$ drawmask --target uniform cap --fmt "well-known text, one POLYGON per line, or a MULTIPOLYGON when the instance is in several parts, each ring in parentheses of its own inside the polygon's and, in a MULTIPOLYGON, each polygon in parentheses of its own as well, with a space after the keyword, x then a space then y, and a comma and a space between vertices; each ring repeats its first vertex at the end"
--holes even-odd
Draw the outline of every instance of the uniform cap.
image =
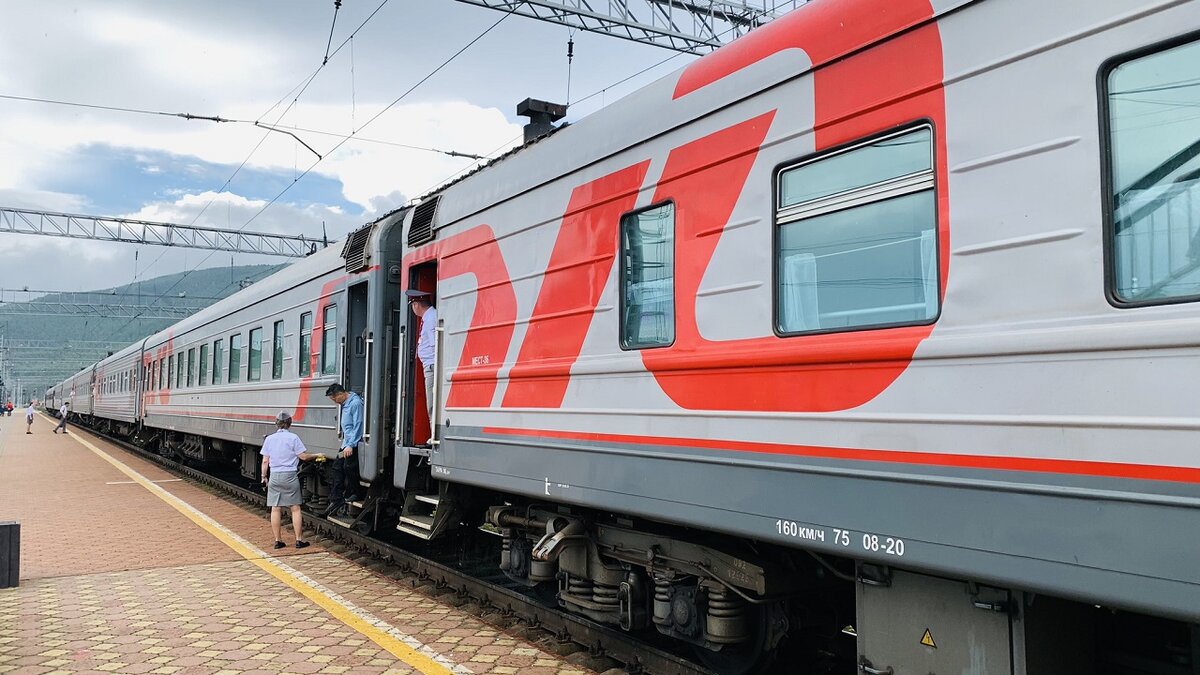
POLYGON ((292 417, 287 411, 282 411, 277 414, 275 418, 276 422, 288 422, 292 421, 292 417))
POLYGON ((410 289, 405 291, 405 295, 410 298, 423 297, 431 296, 429 292, 417 289, 410 289))

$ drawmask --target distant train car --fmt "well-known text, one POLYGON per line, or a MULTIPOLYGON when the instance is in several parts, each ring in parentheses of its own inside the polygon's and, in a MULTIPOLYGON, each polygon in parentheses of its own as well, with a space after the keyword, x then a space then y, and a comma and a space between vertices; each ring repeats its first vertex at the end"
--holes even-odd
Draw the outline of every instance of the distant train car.
POLYGON ((623 629, 655 631, 687 643, 719 673, 750 673, 784 652, 813 672, 1116 673, 1136 661, 1148 672, 1200 671, 1200 537, 1200 457, 1194 449, 1200 418, 1185 392, 1200 375, 1200 120, 1200 1, 1082 0, 1047 5, 1029 0, 816 0, 606 108, 352 233, 341 250, 319 253, 95 366, 96 385, 140 358, 142 408, 95 399, 95 418, 134 426, 141 441, 206 462, 230 459, 254 475, 254 449, 277 409, 293 409, 309 447, 333 450, 336 410, 319 396, 327 382, 343 381, 366 398, 368 438, 358 459, 372 495, 350 526, 372 507, 401 532, 429 540, 485 523, 504 538, 498 564, 511 579, 554 595, 562 607, 623 629), (426 414, 424 366, 415 356, 422 323, 401 301, 405 288, 430 292, 437 308, 432 417, 426 414))
POLYGON ((139 342, 123 349, 104 359, 96 364, 92 383, 93 395, 91 414, 100 421, 103 429, 126 436, 132 435, 140 418, 140 371, 139 366, 143 343, 139 342))

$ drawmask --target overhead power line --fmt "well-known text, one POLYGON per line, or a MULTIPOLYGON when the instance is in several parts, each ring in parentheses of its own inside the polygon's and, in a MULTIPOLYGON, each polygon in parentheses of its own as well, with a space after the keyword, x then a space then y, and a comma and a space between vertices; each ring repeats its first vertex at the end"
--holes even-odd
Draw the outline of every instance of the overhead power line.
POLYGON ((200 120, 224 123, 253 125, 264 130, 287 134, 303 145, 319 158, 322 157, 309 144, 292 132, 296 131, 353 140, 357 142, 378 144, 463 158, 487 159, 481 155, 453 150, 449 150, 345 134, 303 127, 278 124, 268 124, 260 121, 181 113, 171 113, 146 109, 101 105, 69 101, 0 94, 0 99, 12 100, 74 107, 98 109, 133 114, 179 117, 190 120, 200 120))

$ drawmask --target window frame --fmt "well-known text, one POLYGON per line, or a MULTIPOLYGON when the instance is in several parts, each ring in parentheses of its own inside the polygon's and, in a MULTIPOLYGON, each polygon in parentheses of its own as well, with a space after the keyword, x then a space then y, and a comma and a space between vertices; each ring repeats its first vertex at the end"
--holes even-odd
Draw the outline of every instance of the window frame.
POLYGON ((312 355, 313 311, 300 313, 300 329, 298 335, 298 366, 297 371, 299 377, 308 377, 312 376, 312 355), (308 317, 308 329, 304 327, 305 317, 308 317), (305 338, 307 338, 308 344, 307 349, 305 349, 305 338))
POLYGON ((338 326, 337 303, 331 303, 322 308, 322 339, 319 375, 324 376, 330 375, 337 376, 340 372, 338 360, 339 344, 339 338, 336 332, 338 326), (334 330, 333 341, 332 369, 327 369, 328 358, 326 344, 329 339, 329 330, 332 326, 334 330), (332 323, 327 319, 332 313, 333 319, 332 323))
MULTIPOLYGON (((779 163, 772 169, 771 212, 771 292, 772 332, 778 338, 792 338, 816 335, 842 334, 932 325, 937 323, 944 308, 941 248, 942 243, 940 194, 943 187, 939 164, 937 127, 932 118, 917 118, 869 135, 858 137, 838 145, 779 163), (887 138, 900 136, 926 128, 930 133, 934 236, 934 252, 937 257, 934 286, 938 295, 937 308, 932 317, 923 321, 902 322, 799 331, 784 331, 781 326, 780 307, 780 294, 781 286, 779 256, 781 237, 780 211, 786 210, 779 207, 782 176, 786 171, 864 147, 887 138)), ((814 218, 920 193, 924 190, 915 190, 904 194, 868 201, 855 200, 852 205, 812 214, 795 220, 785 216, 786 225, 809 218, 814 218)), ((818 201, 863 189, 869 185, 812 200, 818 201)))
POLYGON ((173 385, 175 366, 174 367, 175 357, 174 352, 167 356, 167 373, 165 390, 170 390, 174 389, 173 385))
POLYGON ((1102 223, 1102 235, 1104 294, 1109 304, 1117 309, 1128 309, 1189 303, 1200 301, 1200 293, 1190 295, 1142 300, 1126 300, 1117 295, 1116 260, 1117 250, 1115 244, 1116 231, 1112 173, 1113 169, 1111 115, 1108 92, 1108 80, 1113 70, 1122 65, 1181 46, 1200 41, 1200 31, 1193 31, 1117 54, 1105 60, 1098 69, 1096 83, 1101 182, 1100 191, 1100 208, 1102 223))
POLYGON ((187 371, 186 385, 189 389, 195 386, 196 360, 196 347, 188 348, 187 371))
POLYGON ((182 389, 184 381, 185 361, 184 357, 185 353, 182 349, 176 355, 176 362, 175 385, 175 389, 182 389))
POLYGON ((204 342, 199 347, 199 358, 197 386, 206 386, 207 384, 209 353, 209 342, 204 342))
POLYGON ((272 374, 271 379, 275 380, 283 378, 284 345, 285 331, 285 323, 282 319, 274 322, 273 327, 272 358, 272 374))
POLYGON ((637 352, 649 349, 669 348, 674 344, 678 336, 676 295, 678 271, 678 235, 677 218, 678 210, 675 198, 668 198, 664 200, 648 206, 623 213, 618 220, 617 264, 618 310, 618 346, 622 351, 637 352), (665 343, 643 344, 628 344, 625 339, 626 295, 624 268, 621 259, 625 234, 624 224, 627 218, 634 217, 646 212, 662 208, 667 206, 671 207, 672 232, 672 264, 671 287, 673 312, 671 318, 671 340, 665 343))
POLYGON ((213 363, 211 383, 214 385, 221 385, 222 364, 225 358, 224 349, 224 338, 215 338, 213 341, 213 363))
POLYGON ((247 341, 247 382, 256 382, 261 381, 262 371, 262 338, 264 330, 262 326, 258 326, 249 330, 247 341), (257 352, 257 365, 254 357, 257 352))
POLYGON ((243 348, 240 342, 241 332, 230 334, 229 338, 228 365, 226 373, 226 380, 228 384, 239 384, 241 381, 240 373, 242 361, 241 356, 243 348), (238 338, 237 355, 237 361, 235 367, 234 356, 235 351, 234 342, 235 338, 238 338))

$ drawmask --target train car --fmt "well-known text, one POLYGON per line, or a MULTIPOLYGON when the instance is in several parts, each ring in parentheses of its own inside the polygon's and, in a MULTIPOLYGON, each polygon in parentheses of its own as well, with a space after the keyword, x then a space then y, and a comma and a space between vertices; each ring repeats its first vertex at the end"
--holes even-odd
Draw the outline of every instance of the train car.
POLYGON ((95 368, 94 364, 81 370, 63 382, 60 386, 64 396, 71 404, 71 413, 74 419, 92 419, 94 397, 93 379, 95 368))
MULTIPOLYGON (((260 462, 257 453, 264 436, 274 431, 274 416, 281 410, 292 412, 294 430, 312 452, 332 454, 339 448, 337 407, 323 395, 327 387, 338 381, 365 397, 368 429, 379 429, 382 415, 371 394, 382 387, 382 369, 371 368, 370 358, 388 358, 387 349, 376 350, 376 340, 385 337, 379 316, 391 317, 369 293, 378 285, 379 265, 360 265, 350 272, 338 249, 332 248, 314 254, 147 339, 141 356, 145 381, 142 443, 154 443, 168 452, 203 462, 235 461, 247 477, 256 477, 260 462), (366 378, 367 370, 374 371, 374 383, 366 378)), ((390 454, 390 448, 368 436, 359 449, 361 476, 369 483, 383 470, 379 452, 390 454)), ((360 262, 380 259, 367 251, 373 229, 369 226, 352 242, 360 262)))
POLYGON ((140 365, 143 343, 137 342, 96 363, 92 381, 93 397, 91 414, 101 421, 101 429, 126 436, 132 435, 141 416, 140 393, 140 365))
MULTIPOLYGON (((555 587, 562 606, 623 628, 649 627, 697 646, 720 671, 733 672, 799 634, 826 652, 850 652, 861 672, 1109 673, 1124 636, 1153 634, 1154 663, 1196 673, 1200 598, 1200 457, 1194 449, 1199 417, 1185 393, 1200 374, 1200 275, 1197 271, 1200 3, 1186 1, 816 0, 613 105, 429 196, 406 215, 405 284, 435 292, 439 314, 437 435, 425 475, 404 445, 398 446, 396 484, 430 493, 406 502, 400 529, 427 538, 458 522, 463 502, 495 493, 488 520, 505 535, 501 566, 513 579, 555 587)), ((410 420, 425 413, 410 402, 402 408, 410 420)))

